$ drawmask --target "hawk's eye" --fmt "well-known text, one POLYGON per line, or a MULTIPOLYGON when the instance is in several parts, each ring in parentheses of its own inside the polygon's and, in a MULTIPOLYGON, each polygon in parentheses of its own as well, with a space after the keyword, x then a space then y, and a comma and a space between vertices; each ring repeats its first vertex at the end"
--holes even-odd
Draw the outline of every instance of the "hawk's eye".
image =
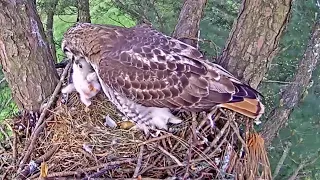
POLYGON ((81 70, 82 68, 82 64, 80 64, 78 65, 81 70))

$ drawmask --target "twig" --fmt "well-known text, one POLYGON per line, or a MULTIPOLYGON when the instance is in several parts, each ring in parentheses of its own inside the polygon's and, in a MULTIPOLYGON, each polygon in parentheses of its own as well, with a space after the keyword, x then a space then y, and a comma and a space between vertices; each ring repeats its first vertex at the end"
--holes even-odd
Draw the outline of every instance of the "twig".
MULTIPOLYGON (((39 135, 44 128, 46 124, 47 123, 43 123, 43 124, 39 126, 36 130, 37 131, 34 131, 32 138, 30 142, 30 145, 28 146, 27 147, 26 153, 24 155, 19 165, 19 166, 18 173, 20 174, 19 172, 22 171, 22 170, 26 164, 27 161, 32 153, 33 150, 37 140, 38 135, 39 135)), ((53 119, 53 115, 51 115, 48 119, 49 121, 53 119)))
POLYGON ((5 104, 1 106, 0 111, 1 112, 6 108, 11 101, 12 101, 13 97, 11 96, 6 102, 5 104))
POLYGON ((112 2, 118 7, 123 10, 127 12, 125 13, 127 13, 133 16, 138 20, 143 20, 145 22, 150 23, 150 22, 146 17, 144 13, 140 13, 135 11, 135 10, 129 8, 123 3, 119 0, 113 0, 112 2))
MULTIPOLYGON (((43 155, 39 157, 39 158, 34 161, 37 165, 41 164, 41 162, 43 162, 49 159, 59 147, 59 145, 55 145, 43 155)), ((30 172, 30 168, 31 169, 29 165, 27 165, 27 167, 26 165, 21 173, 19 173, 19 177, 22 179, 28 177, 28 175, 29 175, 35 172, 30 172)))
MULTIPOLYGON (((228 136, 229 131, 230 133, 230 127, 229 127, 226 132, 223 139, 221 141, 218 145, 219 146, 216 146, 212 152, 211 152, 209 156, 213 156, 220 148, 226 141, 226 140, 228 136)), ((230 135, 233 136, 233 135, 234 134, 230 135)))
POLYGON ((283 81, 271 80, 264 80, 261 82, 268 83, 272 83, 285 84, 294 84, 296 83, 283 81))
POLYGON ((143 153, 144 149, 144 145, 142 145, 141 147, 140 145, 140 150, 137 163, 134 173, 133 178, 135 178, 139 175, 139 171, 141 167, 142 163, 143 153))
POLYGON ((13 144, 12 148, 13 154, 13 158, 15 170, 18 170, 16 169, 17 167, 17 154, 18 156, 17 147, 17 135, 15 131, 13 129, 12 133, 13 131, 13 144))
POLYGON ((13 143, 11 142, 10 137, 7 133, 3 128, 1 124, 0 126, 0 131, 5 137, 9 142, 11 147, 13 147, 13 143))
POLYGON ((177 158, 167 151, 160 146, 157 147, 161 150, 161 151, 167 155, 176 162, 178 166, 184 166, 177 158))
POLYGON ((274 172, 273 179, 275 179, 279 173, 281 168, 282 167, 285 160, 289 152, 290 148, 292 144, 289 142, 288 142, 287 146, 286 146, 280 159, 278 163, 274 172))
MULTIPOLYGON (((156 17, 157 20, 160 25, 160 31, 164 31, 164 25, 163 20, 159 13, 158 12, 157 7, 156 9, 155 1, 150 1, 152 2, 152 6, 151 6, 155 13, 156 17)), ((148 6, 150 5, 149 3, 148 6)), ((146 2, 148 2, 147 0, 146 2)))
POLYGON ((105 167, 97 172, 87 177, 82 179, 83 180, 88 180, 90 179, 99 177, 105 173, 106 171, 120 167, 117 165, 113 165, 115 166, 109 166, 105 167))
POLYGON ((192 155, 192 145, 194 144, 198 144, 196 131, 197 121, 196 119, 197 117, 196 113, 192 112, 192 124, 191 128, 192 132, 192 136, 190 136, 189 141, 189 147, 187 153, 188 154, 187 159, 188 157, 187 162, 186 171, 183 178, 186 179, 187 179, 187 178, 189 171, 190 163, 192 155))
POLYGON ((216 53, 216 57, 218 57, 218 48, 217 44, 213 41, 209 39, 203 39, 196 37, 197 38, 193 37, 189 37, 188 36, 184 37, 180 37, 177 39, 181 40, 179 39, 188 39, 193 40, 195 41, 205 43, 203 42, 208 42, 210 46, 213 45, 215 49, 216 53))
POLYGON ((300 170, 301 170, 307 166, 314 164, 319 158, 319 155, 318 157, 313 159, 313 160, 309 162, 305 161, 299 164, 299 165, 292 175, 288 180, 295 180, 297 176, 298 175, 300 170))
POLYGON ((0 80, 0 84, 5 81, 6 81, 5 76, 4 78, 0 80))
MULTIPOLYGON (((148 166, 144 169, 140 171, 140 174, 143 174, 150 169, 154 167, 163 156, 164 155, 159 154, 161 155, 158 155, 158 156, 151 165, 148 166)), ((149 158, 152 156, 150 155, 147 157, 149 158)), ((157 152, 156 154, 158 154, 157 152)))
POLYGON ((55 89, 48 102, 43 109, 43 111, 40 116, 36 124, 35 129, 37 129, 42 123, 43 122, 47 112, 49 108, 51 108, 52 105, 58 94, 59 93, 62 86, 62 84, 68 72, 68 68, 69 69, 71 65, 71 61, 70 61, 65 68, 60 78, 60 80, 55 89))
POLYGON ((109 18, 115 22, 120 24, 121 26, 126 27, 128 27, 126 25, 122 23, 119 19, 119 16, 117 21, 114 17, 113 19, 112 16, 108 16, 108 18, 109 18))
POLYGON ((79 147, 78 151, 88 158, 93 161, 97 161, 97 160, 93 155, 86 151, 80 148, 79 147))
POLYGON ((237 136, 239 140, 242 144, 245 149, 247 155, 249 152, 248 148, 244 140, 241 136, 239 132, 239 128, 237 127, 236 126, 234 123, 230 123, 230 124, 237 136))
MULTIPOLYGON (((214 155, 212 156, 203 157, 191 160, 190 163, 195 163, 203 161, 206 161, 207 163, 207 160, 213 157, 215 157, 214 155)), ((157 167, 153 168, 156 170, 164 170, 168 169, 175 168, 179 167, 181 165, 170 165, 172 166, 157 167)), ((184 161, 183 164, 184 165, 188 162, 184 161)))
POLYGON ((80 171, 71 171, 57 172, 49 174, 48 175, 47 177, 49 178, 56 177, 62 177, 66 176, 79 175, 83 172, 87 172, 96 170, 100 168, 105 168, 110 166, 114 166, 126 163, 132 162, 137 160, 137 158, 131 158, 129 159, 128 159, 120 161, 115 161, 98 165, 93 167, 87 168, 82 169, 80 173, 80 171))
POLYGON ((2 179, 6 179, 6 175, 7 176, 9 172, 13 167, 12 166, 8 168, 7 169, 3 175, 2 174, 2 179))
POLYGON ((230 122, 228 120, 223 127, 219 132, 214 139, 210 144, 210 146, 209 146, 205 149, 203 153, 205 154, 215 146, 216 144, 220 139, 224 133, 225 131, 229 126, 230 122))
POLYGON ((166 135, 162 135, 162 136, 150 139, 139 144, 137 145, 139 146, 148 144, 152 142, 167 138, 172 136, 172 134, 164 134, 166 135))
POLYGON ((47 104, 45 106, 36 124, 35 129, 30 138, 31 138, 31 141, 28 141, 25 147, 24 151, 26 151, 26 152, 21 161, 19 167, 18 172, 21 171, 29 158, 33 150, 36 139, 38 135, 41 132, 45 125, 45 123, 43 123, 44 120, 48 110, 52 105, 57 95, 60 91, 62 84, 70 66, 71 66, 71 60, 67 65, 62 74, 60 78, 60 80, 55 89, 47 104))

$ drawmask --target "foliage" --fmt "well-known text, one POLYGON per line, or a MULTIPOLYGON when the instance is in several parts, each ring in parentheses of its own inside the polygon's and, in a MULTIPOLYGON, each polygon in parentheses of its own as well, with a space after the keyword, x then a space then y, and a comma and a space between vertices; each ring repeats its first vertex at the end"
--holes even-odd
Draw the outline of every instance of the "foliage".
MULTIPOLYGON (((17 112, 17 108, 15 104, 12 99, 11 92, 6 81, 5 80, 2 71, 0 73, 0 124, 2 120, 9 117, 10 117, 17 112)), ((1 70, 3 68, 1 67, 0 67, 1 70)))
MULTIPOLYGON (((320 108, 319 103, 320 97, 318 93, 320 82, 319 78, 320 72, 319 67, 312 79, 313 83, 304 96, 306 97, 293 112, 285 128, 281 129, 278 136, 273 143, 270 152, 270 161, 274 168, 276 164, 277 164, 283 152, 286 143, 291 141, 292 145, 291 148, 277 179, 288 179, 288 176, 293 173, 300 163, 306 160, 313 159, 319 156, 318 151, 320 150, 319 127, 319 116, 320 108)), ((280 43, 280 52, 273 62, 264 83, 263 82, 260 88, 265 96, 268 112, 279 103, 280 94, 284 88, 292 79, 298 66, 299 61, 302 57, 310 37, 313 25, 315 21, 316 15, 318 8, 313 0, 308 0, 304 1, 295 1, 293 7, 293 13, 285 34, 280 43), (275 81, 279 83, 271 83, 275 81)), ((320 179, 320 160, 309 166, 304 169, 303 172, 306 179, 320 179)))

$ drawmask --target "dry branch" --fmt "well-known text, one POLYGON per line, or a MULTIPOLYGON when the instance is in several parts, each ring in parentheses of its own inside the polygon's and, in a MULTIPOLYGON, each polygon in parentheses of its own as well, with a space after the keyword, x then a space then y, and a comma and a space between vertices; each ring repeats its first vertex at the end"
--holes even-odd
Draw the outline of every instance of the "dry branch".
POLYGON ((85 168, 80 171, 69 171, 59 172, 48 174, 47 178, 54 177, 62 177, 74 175, 79 175, 85 172, 94 171, 101 168, 107 168, 111 166, 121 165, 122 164, 131 162, 137 160, 134 158, 130 158, 132 159, 128 159, 120 161, 116 161, 103 164, 87 168, 85 168))
POLYGON ((143 154, 144 150, 144 145, 142 145, 141 147, 140 145, 140 150, 137 163, 134 173, 133 178, 135 178, 139 175, 139 171, 141 167, 142 163, 143 154))
POLYGON ((314 164, 319 158, 319 156, 313 159, 314 160, 307 162, 309 161, 304 161, 301 163, 299 165, 295 171, 294 171, 292 175, 288 180, 295 180, 297 177, 300 171, 307 166, 314 164))
POLYGON ((275 179, 280 171, 281 167, 282 167, 285 160, 288 154, 292 144, 289 142, 288 142, 287 146, 286 146, 280 159, 274 171, 273 179, 275 179))
MULTIPOLYGON (((43 110, 36 124, 35 129, 30 138, 30 141, 28 141, 24 151, 26 152, 20 162, 19 168, 18 172, 19 172, 23 169, 33 150, 37 137, 44 127, 46 125, 43 122, 47 114, 48 109, 53 105, 54 101, 59 93, 63 82, 71 65, 71 60, 65 68, 61 76, 60 80, 55 89, 53 93, 48 102, 43 109, 43 110)), ((50 117, 53 118, 53 117, 54 116, 50 117)))

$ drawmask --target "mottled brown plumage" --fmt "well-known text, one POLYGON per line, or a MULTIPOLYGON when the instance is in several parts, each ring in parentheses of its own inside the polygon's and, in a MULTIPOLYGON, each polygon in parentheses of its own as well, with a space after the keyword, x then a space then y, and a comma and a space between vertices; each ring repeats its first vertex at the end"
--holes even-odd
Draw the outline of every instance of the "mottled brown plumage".
MULTIPOLYGON (((69 57, 76 56, 81 56, 87 59, 96 69, 106 87, 105 91, 113 91, 116 97, 120 96, 146 107, 156 107, 174 109, 179 109, 196 112, 207 111, 218 105, 222 107, 228 108, 252 118, 260 117, 264 110, 264 105, 260 102, 258 92, 252 88, 242 83, 231 74, 220 66, 210 62, 196 49, 178 40, 165 35, 146 25, 142 25, 129 28, 124 28, 115 26, 95 25, 87 23, 78 24, 68 30, 64 36, 62 46, 63 50, 69 57)), ((120 103, 119 100, 115 104, 120 103)))

